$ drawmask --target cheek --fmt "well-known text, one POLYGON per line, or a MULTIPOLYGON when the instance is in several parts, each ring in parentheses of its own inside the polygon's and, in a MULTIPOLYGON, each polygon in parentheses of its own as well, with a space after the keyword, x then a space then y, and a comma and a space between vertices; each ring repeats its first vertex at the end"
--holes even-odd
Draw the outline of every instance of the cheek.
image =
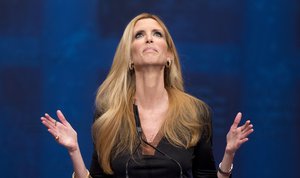
POLYGON ((165 42, 160 44, 160 48, 163 54, 166 55, 168 52, 168 47, 166 43, 165 42))
POLYGON ((138 48, 136 44, 134 43, 132 43, 131 50, 131 58, 134 58, 138 53, 138 48))
POLYGON ((146 57, 145 55, 144 57, 143 51, 142 53, 143 47, 144 45, 142 41, 138 41, 138 40, 134 42, 133 41, 131 48, 131 60, 134 61, 132 62, 136 64, 143 63, 143 62, 146 57))

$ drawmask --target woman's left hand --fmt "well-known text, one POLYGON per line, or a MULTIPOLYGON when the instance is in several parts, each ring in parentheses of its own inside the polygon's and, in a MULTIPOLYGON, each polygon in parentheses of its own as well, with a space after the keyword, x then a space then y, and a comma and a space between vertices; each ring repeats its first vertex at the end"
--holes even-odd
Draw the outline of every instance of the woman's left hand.
POLYGON ((41 117, 41 120, 44 125, 48 128, 48 130, 58 143, 65 147, 69 152, 73 152, 79 149, 77 138, 77 132, 73 129, 71 125, 66 119, 63 114, 59 109, 57 112, 57 116, 59 120, 60 121, 58 121, 54 119, 48 114, 46 113, 44 117, 41 117))
POLYGON ((253 131, 253 126, 250 122, 250 120, 247 120, 244 124, 244 125, 238 127, 242 117, 242 113, 239 112, 236 116, 232 125, 226 137, 227 141, 226 150, 224 151, 228 154, 234 155, 241 145, 247 141, 248 141, 248 137, 254 130, 253 131))

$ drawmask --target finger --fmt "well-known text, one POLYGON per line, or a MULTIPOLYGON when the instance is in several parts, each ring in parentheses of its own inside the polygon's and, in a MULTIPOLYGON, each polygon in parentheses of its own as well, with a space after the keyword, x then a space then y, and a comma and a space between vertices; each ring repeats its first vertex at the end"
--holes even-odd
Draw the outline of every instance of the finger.
POLYGON ((242 114, 240 111, 236 116, 232 125, 232 128, 236 129, 238 126, 241 120, 242 114))
POLYGON ((61 121, 63 125, 68 126, 70 125, 66 119, 63 114, 60 110, 57 110, 57 115, 60 121, 61 121))
POLYGON ((51 129, 48 129, 48 132, 53 136, 56 141, 58 141, 57 137, 58 139, 59 137, 58 133, 51 129))
POLYGON ((56 127, 59 126, 60 122, 59 122, 51 117, 49 114, 45 113, 45 117, 56 127))
POLYGON ((51 122, 52 122, 54 125, 56 120, 52 118, 49 114, 45 113, 45 117, 51 122))
POLYGON ((249 125, 245 126, 243 130, 241 131, 244 133, 253 128, 253 125, 249 123, 249 125))
POLYGON ((41 117, 42 124, 43 124, 49 129, 55 129, 53 123, 48 119, 44 117, 41 117))
POLYGON ((48 130, 50 128, 49 124, 47 122, 44 118, 41 118, 41 122, 48 130))
POLYGON ((57 134, 54 130, 50 129, 48 129, 48 132, 55 138, 57 134))
POLYGON ((249 130, 242 135, 242 138, 246 138, 247 137, 253 132, 254 132, 254 129, 251 129, 249 130))
POLYGON ((239 144, 241 145, 249 140, 248 138, 243 138, 245 139, 240 140, 239 144))
POLYGON ((43 118, 45 120, 50 121, 48 122, 53 123, 50 117, 48 117, 48 114, 46 117, 46 113, 45 115, 40 118, 43 118))
POLYGON ((243 126, 241 126, 241 131, 244 131, 246 128, 247 130, 247 128, 250 124, 250 120, 247 120, 243 126))

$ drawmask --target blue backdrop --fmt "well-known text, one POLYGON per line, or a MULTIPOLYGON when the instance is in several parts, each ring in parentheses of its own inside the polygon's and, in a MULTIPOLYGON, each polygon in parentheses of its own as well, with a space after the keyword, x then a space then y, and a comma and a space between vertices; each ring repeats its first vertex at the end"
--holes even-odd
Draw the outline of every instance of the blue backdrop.
POLYGON ((166 23, 177 46, 182 63, 186 89, 190 93, 206 101, 213 108, 214 140, 214 150, 217 163, 221 160, 225 145, 225 136, 238 110, 244 113, 244 117, 252 120, 255 130, 249 141, 239 149, 234 162, 234 177, 250 178, 283 177, 293 178, 299 176, 300 144, 300 119, 297 113, 300 108, 300 4, 299 0, 242 0, 192 0, 188 1, 178 0, 150 1, 84 0, 32 0, 28 1, 16 0, 0 0, 0 110, 1 114, 0 137, 0 167, 1 177, 10 178, 38 178, 71 177, 72 165, 66 150, 57 144, 40 122, 40 116, 47 112, 53 115, 57 109, 61 109, 78 132, 81 149, 85 163, 89 166, 92 152, 91 131, 94 98, 97 88, 105 77, 110 67, 114 53, 125 26, 131 18, 142 12, 150 12, 159 15, 166 23))

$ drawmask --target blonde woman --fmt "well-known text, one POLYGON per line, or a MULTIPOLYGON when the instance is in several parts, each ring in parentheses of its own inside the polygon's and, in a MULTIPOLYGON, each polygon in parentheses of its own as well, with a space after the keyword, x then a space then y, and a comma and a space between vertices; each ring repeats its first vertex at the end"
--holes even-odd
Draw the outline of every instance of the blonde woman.
POLYGON ((212 150, 211 123, 209 108, 204 102, 184 92, 181 70, 178 54, 171 36, 163 22, 155 15, 144 13, 133 18, 126 28, 116 51, 111 69, 107 77, 98 90, 96 101, 96 114, 92 129, 94 145, 94 151, 89 172, 83 161, 77 140, 76 132, 67 121, 61 111, 57 111, 58 122, 47 114, 41 118, 42 122, 58 143, 66 147, 73 163, 74 171, 73 176, 77 178, 119 177, 142 178, 192 177, 207 178, 212 177, 225 178, 231 176, 233 160, 236 152, 241 145, 248 140, 248 136, 253 132, 253 125, 247 120, 242 126, 238 126, 241 119, 241 113, 238 113, 227 135, 227 143, 222 161, 217 170, 215 163, 212 150))

